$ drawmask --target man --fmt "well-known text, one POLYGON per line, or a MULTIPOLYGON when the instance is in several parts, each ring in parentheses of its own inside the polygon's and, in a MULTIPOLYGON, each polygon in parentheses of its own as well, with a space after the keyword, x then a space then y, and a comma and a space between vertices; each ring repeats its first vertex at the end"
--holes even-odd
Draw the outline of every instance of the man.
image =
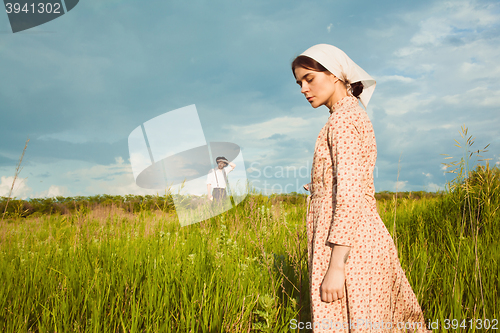
POLYGON ((224 157, 216 157, 217 168, 213 170, 208 174, 207 181, 207 188, 208 196, 211 201, 218 202, 222 202, 226 197, 227 178, 226 175, 234 169, 236 165, 234 163, 230 162, 224 157), (210 190, 213 188, 213 191, 210 190))

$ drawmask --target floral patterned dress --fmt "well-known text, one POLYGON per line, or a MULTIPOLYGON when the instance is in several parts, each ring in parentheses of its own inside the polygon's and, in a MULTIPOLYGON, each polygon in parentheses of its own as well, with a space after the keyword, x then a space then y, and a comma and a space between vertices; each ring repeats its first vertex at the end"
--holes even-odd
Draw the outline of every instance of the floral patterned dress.
POLYGON ((373 181, 373 173, 377 154, 375 137, 371 122, 365 111, 360 107, 356 98, 348 95, 333 106, 327 123, 320 132, 316 142, 312 171, 311 193, 308 202, 307 224, 309 269, 312 315, 312 325, 315 332, 395 332, 404 331, 427 332, 421 308, 400 264, 394 242, 379 215, 377 211, 373 181), (345 297, 332 303, 321 302, 320 287, 328 267, 332 249, 331 244, 350 246, 351 250, 346 265, 345 297))

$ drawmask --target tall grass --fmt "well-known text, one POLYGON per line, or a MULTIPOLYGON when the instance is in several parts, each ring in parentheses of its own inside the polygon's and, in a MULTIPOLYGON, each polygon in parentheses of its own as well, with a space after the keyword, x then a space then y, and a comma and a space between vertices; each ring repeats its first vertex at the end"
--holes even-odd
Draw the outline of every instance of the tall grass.
MULTIPOLYGON (((455 177, 447 184, 447 188, 441 196, 416 200, 405 199, 399 200, 397 212, 397 233, 389 228, 393 235, 397 234, 399 257, 424 311, 425 317, 442 325, 454 319, 458 326, 448 328, 454 331, 468 332, 483 331, 477 328, 491 328, 493 321, 497 323, 496 328, 500 330, 500 309, 498 301, 500 297, 500 253, 499 249, 500 229, 500 217, 498 210, 500 195, 500 170, 496 167, 491 168, 487 160, 481 159, 481 153, 486 151, 487 145, 484 149, 473 150, 474 139, 468 133, 467 129, 463 126, 461 136, 464 142, 457 142, 457 146, 463 150, 463 157, 450 163, 444 163, 455 177), (471 163, 473 158, 478 158, 478 162, 486 162, 485 165, 471 163)), ((394 202, 384 200, 379 206, 384 222, 396 217, 392 216, 394 202)), ((447 331, 441 326, 441 331, 447 331)))
POLYGON ((303 255, 302 221, 305 214, 304 198, 299 198, 303 204, 291 204, 262 196, 254 196, 233 210, 210 220, 180 229, 174 216, 146 211, 135 215, 116 209, 85 211, 66 216, 59 215, 12 221, 1 228, 0 276, 4 283, 0 288, 0 331, 5 332, 191 332, 224 332, 252 331, 273 332, 277 329, 286 330, 287 323, 298 315, 299 304, 307 298, 303 290, 307 290, 306 271, 303 255))
POLYGON ((3 210, 2 217, 1 221, 3 222, 4 219, 7 212, 8 205, 11 198, 12 193, 14 189, 15 183, 21 170, 21 165, 27 146, 29 141, 29 137, 25 144, 25 146, 22 153, 17 166, 11 187, 9 191, 8 197, 6 198, 5 205, 3 210))

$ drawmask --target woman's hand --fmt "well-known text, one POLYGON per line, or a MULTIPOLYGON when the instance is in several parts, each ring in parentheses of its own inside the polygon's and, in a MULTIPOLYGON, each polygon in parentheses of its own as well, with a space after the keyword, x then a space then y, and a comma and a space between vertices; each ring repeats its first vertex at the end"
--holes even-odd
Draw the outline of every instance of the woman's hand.
POLYGON ((347 246, 337 244, 333 244, 333 248, 331 253, 331 257, 329 263, 329 267, 326 273, 320 288, 320 293, 322 301, 327 302, 333 302, 344 297, 345 271, 345 265, 347 262, 351 248, 347 246))
POLYGON ((340 265, 338 266, 330 266, 327 271, 324 278, 320 288, 321 301, 325 302, 333 302, 343 298, 344 297, 345 271, 345 265, 340 265))

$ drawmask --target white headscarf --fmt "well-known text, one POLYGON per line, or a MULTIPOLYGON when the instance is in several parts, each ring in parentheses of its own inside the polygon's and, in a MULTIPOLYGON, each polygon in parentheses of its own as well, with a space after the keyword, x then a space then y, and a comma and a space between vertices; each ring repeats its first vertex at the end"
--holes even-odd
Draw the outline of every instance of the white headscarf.
POLYGON ((362 92, 359 96, 359 98, 366 110, 366 108, 375 88, 376 81, 360 67, 355 63, 341 50, 334 46, 326 44, 318 44, 308 49, 301 54, 315 60, 347 85, 349 92, 352 94, 350 84, 352 83, 361 81, 364 87, 362 92))

